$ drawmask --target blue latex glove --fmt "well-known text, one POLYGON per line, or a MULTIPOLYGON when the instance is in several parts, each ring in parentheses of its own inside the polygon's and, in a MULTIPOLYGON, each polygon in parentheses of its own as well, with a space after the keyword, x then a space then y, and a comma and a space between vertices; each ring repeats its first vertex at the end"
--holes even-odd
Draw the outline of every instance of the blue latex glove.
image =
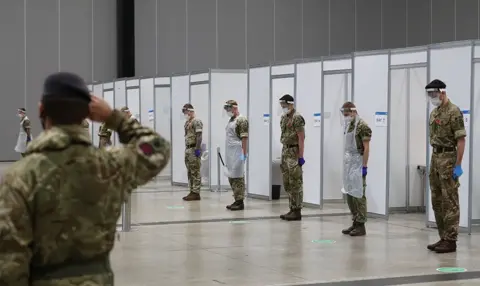
POLYGON ((201 150, 197 149, 195 151, 195 155, 196 157, 200 157, 201 155, 201 150))
POLYGON ((243 154, 240 155, 240 160, 245 161, 247 157, 247 155, 243 154))
POLYGON ((463 173, 463 171, 461 167, 461 165, 457 165, 457 167, 456 165, 453 171, 453 179, 455 180, 459 178, 463 173))
POLYGON ((27 136, 27 140, 26 141, 27 143, 31 141, 31 137, 29 136, 27 136))
POLYGON ((367 174, 367 171, 368 167, 364 167, 366 166, 362 167, 362 175, 364 178, 367 174))
POLYGON ((302 166, 306 163, 305 162, 304 158, 299 158, 298 160, 298 164, 301 166, 302 166))

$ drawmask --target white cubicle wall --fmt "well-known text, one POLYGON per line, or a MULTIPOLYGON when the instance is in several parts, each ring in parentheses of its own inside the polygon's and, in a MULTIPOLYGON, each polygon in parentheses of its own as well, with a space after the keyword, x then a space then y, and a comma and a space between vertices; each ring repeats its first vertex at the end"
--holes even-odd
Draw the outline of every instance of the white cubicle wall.
MULTIPOLYGON (((119 79, 114 82, 114 108, 119 109, 127 105, 126 94, 127 94, 126 89, 126 80, 124 79, 119 79)), ((113 138, 113 144, 115 145, 119 145, 120 143, 119 142, 118 135, 115 131, 112 140, 113 138)))
POLYGON ((140 116, 139 120, 141 124, 148 127, 153 129, 155 128, 154 119, 154 104, 155 106, 154 98, 154 78, 141 78, 140 81, 140 88, 139 92, 140 104, 139 112, 140 116))
POLYGON ((172 185, 188 185, 187 171, 185 165, 184 156, 185 150, 184 127, 185 121, 184 116, 182 113, 182 109, 183 105, 190 102, 190 74, 181 74, 171 76, 171 102, 172 106, 171 113, 171 127, 172 133, 171 140, 172 152, 171 150, 172 178, 172 185))
POLYGON ((140 122, 142 122, 141 114, 140 87, 140 80, 138 79, 127 79, 126 82, 126 105, 130 111, 132 115, 133 116, 140 122))
POLYGON ((303 116, 305 120, 305 132, 306 136, 304 148, 304 155, 306 162, 302 167, 303 173, 303 200, 306 205, 321 205, 322 201, 321 192, 321 148, 322 136, 321 127, 322 93, 322 61, 313 61, 298 63, 296 69, 296 108, 303 116))
POLYGON ((322 167, 321 180, 321 196, 323 201, 333 201, 342 199, 343 195, 341 191, 343 184, 344 136, 343 128, 341 124, 341 120, 343 116, 340 111, 343 104, 351 98, 352 90, 352 58, 349 54, 348 56, 325 58, 323 64, 322 82, 323 82, 321 120, 322 139, 321 146, 321 163, 322 167))
POLYGON ((388 203, 389 199, 387 183, 388 169, 387 159, 388 135, 387 137, 388 113, 389 53, 384 51, 370 52, 355 53, 353 64, 353 94, 352 98, 357 107, 359 116, 372 128, 372 139, 370 143, 370 151, 368 167, 366 194, 368 205, 368 214, 372 216, 376 216, 384 218, 388 218, 388 203))
POLYGON ((418 142, 425 142, 427 131, 427 102, 425 96, 425 87, 427 83, 427 46, 418 48, 412 48, 392 50, 390 55, 389 120, 388 130, 390 138, 389 142, 388 165, 389 211, 394 212, 398 211, 405 212, 412 212, 424 211, 426 204, 426 200, 423 176, 418 173, 418 166, 426 166, 426 149, 418 142))
MULTIPOLYGON (((480 42, 475 42, 474 51, 474 57, 472 61, 473 69, 472 68, 473 88, 471 111, 470 115, 472 120, 467 116, 465 123, 465 128, 471 128, 471 136, 470 140, 471 146, 480 146, 480 68, 480 42)), ((480 151, 476 148, 471 148, 472 155, 470 163, 471 169, 471 177, 469 189, 471 193, 470 201, 470 209, 471 225, 480 225, 480 204, 477 203, 480 202, 480 183, 480 151)))
MULTIPOLYGON (((470 116, 473 89, 472 72, 474 52, 474 47, 472 41, 466 42, 457 42, 445 44, 434 45, 429 48, 429 76, 428 81, 439 79, 443 81, 447 86, 446 91, 449 99, 461 109, 464 114, 464 119, 469 119, 470 116)), ((470 169, 471 165, 470 140, 466 139, 465 151, 462 164, 463 174, 460 178, 459 196, 460 208, 460 227, 471 232, 471 215, 472 183, 470 169)), ((435 218, 431 201, 430 185, 428 184, 428 191, 427 226, 435 226, 435 218)), ((471 125, 466 126, 467 138, 469 138, 471 133, 471 125)), ((430 146, 427 153, 428 160, 430 160, 432 151, 430 146)), ((427 169, 428 171, 431 163, 427 160, 427 169)), ((433 110, 430 105, 429 111, 433 110)))
POLYGON ((210 114, 210 135, 209 146, 211 146, 209 159, 210 163, 210 185, 211 189, 228 188, 229 186, 228 178, 224 174, 222 167, 218 168, 219 158, 217 152, 217 147, 220 147, 220 153, 225 163, 225 153, 226 147, 225 134, 225 129, 227 124, 230 119, 225 113, 223 107, 227 100, 235 100, 238 104, 239 111, 242 115, 247 116, 247 70, 211 70, 210 73, 210 114))
POLYGON ((250 134, 248 143, 249 157, 247 161, 247 188, 248 196, 255 198, 266 199, 271 199, 271 167, 272 163, 271 140, 271 110, 272 104, 270 94, 270 86, 271 82, 270 75, 270 66, 262 66, 258 67, 250 67, 248 71, 248 93, 247 97, 250 134))
MULTIPOLYGON (((92 122, 91 126, 92 126, 93 131, 93 135, 92 140, 94 146, 97 147, 99 146, 99 139, 98 134, 99 128, 101 124, 97 122, 92 122)), ((98 97, 103 98, 103 84, 101 83, 94 83, 93 86, 93 94, 98 97)))
MULTIPOLYGON (((195 116, 202 121, 203 125, 202 140, 202 158, 210 158, 212 153, 210 141, 210 108, 211 104, 210 97, 210 71, 204 72, 196 72, 190 74, 190 102, 193 106, 195 110, 195 116)), ((209 169, 211 171, 210 160, 202 159, 201 164, 202 185, 207 185, 211 187, 210 184, 209 169)))
MULTIPOLYGON (((148 109, 148 116, 153 116, 154 129, 157 132, 170 142, 172 137, 172 110, 171 77, 159 77, 154 79, 154 103, 153 112, 148 109)), ((172 169, 171 158, 169 162, 165 168, 160 174, 161 177, 166 177, 171 178, 172 174, 172 169)), ((173 152, 173 145, 171 145, 171 152, 173 152)), ((180 112, 176 113, 179 114, 180 112)))

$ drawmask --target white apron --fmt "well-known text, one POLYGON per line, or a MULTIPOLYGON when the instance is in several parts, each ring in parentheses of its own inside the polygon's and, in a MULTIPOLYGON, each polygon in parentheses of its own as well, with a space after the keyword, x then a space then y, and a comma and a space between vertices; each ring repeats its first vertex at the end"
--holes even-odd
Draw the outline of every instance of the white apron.
POLYGON ((363 180, 362 173, 363 161, 363 157, 358 151, 355 136, 357 128, 358 123, 360 120, 359 118, 355 118, 355 123, 353 132, 348 132, 350 124, 347 124, 345 131, 344 165, 343 178, 343 187, 342 192, 350 195, 357 198, 363 198, 363 180))
POLYGON ((237 135, 235 131, 236 127, 236 123, 238 116, 233 121, 229 121, 226 126, 226 143, 225 152, 226 160, 225 164, 228 171, 226 175, 230 178, 240 178, 244 176, 244 162, 240 158, 243 152, 242 149, 242 141, 237 135))
POLYGON ((23 127, 23 123, 25 119, 26 118, 23 118, 20 123, 20 128, 17 140, 17 143, 15 147, 15 151, 19 153, 24 153, 26 152, 27 144, 27 138, 28 136, 23 127))

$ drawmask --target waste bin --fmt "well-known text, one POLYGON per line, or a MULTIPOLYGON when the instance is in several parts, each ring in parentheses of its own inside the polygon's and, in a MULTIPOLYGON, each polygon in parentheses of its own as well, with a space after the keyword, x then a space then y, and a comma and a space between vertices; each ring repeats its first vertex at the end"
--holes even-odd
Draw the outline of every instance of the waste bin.
POLYGON ((272 200, 278 200, 280 199, 280 195, 281 185, 272 185, 272 200))

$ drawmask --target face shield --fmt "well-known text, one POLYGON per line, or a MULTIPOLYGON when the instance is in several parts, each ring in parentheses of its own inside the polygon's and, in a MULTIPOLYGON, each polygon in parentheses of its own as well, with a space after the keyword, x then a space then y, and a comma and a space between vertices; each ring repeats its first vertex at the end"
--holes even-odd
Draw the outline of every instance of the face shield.
POLYGON ((222 116, 225 118, 230 118, 234 116, 234 110, 237 106, 238 105, 229 104, 225 104, 223 108, 223 111, 222 116))
POLYGON ((340 111, 340 115, 339 117, 341 126, 345 127, 349 125, 353 120, 357 109, 355 108, 341 108, 340 111))
POLYGON ((192 112, 194 112, 194 109, 190 108, 184 108, 186 107, 182 108, 181 117, 182 120, 189 120, 190 118, 191 111, 192 112))
POLYGON ((434 106, 436 107, 441 105, 442 102, 441 97, 442 92, 445 92, 445 89, 433 88, 429 88, 427 89, 426 90, 426 97, 429 102, 434 106))
POLYGON ((23 118, 25 115, 24 111, 19 109, 17 111, 17 115, 19 118, 23 118))
POLYGON ((290 107, 294 105, 294 103, 293 101, 279 100, 279 106, 277 110, 277 115, 288 114, 289 110, 290 112, 290 107))

